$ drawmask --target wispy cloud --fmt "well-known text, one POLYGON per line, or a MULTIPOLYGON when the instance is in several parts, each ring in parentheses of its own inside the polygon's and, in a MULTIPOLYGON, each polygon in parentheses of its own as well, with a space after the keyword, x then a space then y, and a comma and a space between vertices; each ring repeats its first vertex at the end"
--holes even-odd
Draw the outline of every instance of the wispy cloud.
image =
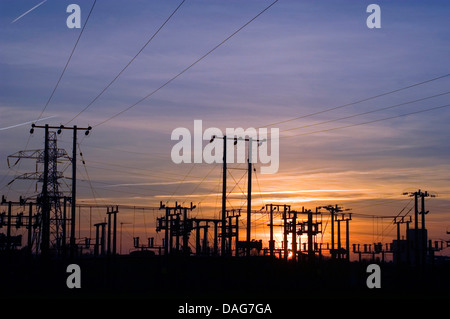
POLYGON ((45 0, 41 2, 24 13, 12 21, 11 24, 14 23, 20 19, 24 16, 37 8, 46 2, 48 0, 45 0))
POLYGON ((47 117, 40 119, 38 119, 34 121, 30 121, 21 123, 6 127, 0 128, 0 131, 6 130, 22 126, 34 123, 39 121, 43 121, 48 119, 57 117, 56 115, 54 116, 47 117))

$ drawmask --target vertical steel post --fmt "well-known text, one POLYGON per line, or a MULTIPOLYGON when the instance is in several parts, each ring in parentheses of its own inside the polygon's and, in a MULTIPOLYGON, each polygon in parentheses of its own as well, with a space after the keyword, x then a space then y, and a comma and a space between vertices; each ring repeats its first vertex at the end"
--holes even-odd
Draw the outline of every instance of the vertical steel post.
POLYGON ((337 248, 337 258, 340 259, 341 259, 341 229, 340 224, 341 220, 337 219, 338 233, 337 237, 338 235, 337 241, 338 239, 337 248))
POLYGON ((273 204, 270 204, 270 235, 269 246, 270 256, 273 257, 274 255, 274 242, 273 225, 273 204))
POLYGON ((349 228, 349 223, 350 217, 346 219, 346 252, 347 250, 346 259, 348 261, 350 261, 350 245, 349 228))
POLYGON ((111 254, 111 216, 112 212, 108 206, 107 209, 108 220, 107 229, 107 255, 110 256, 111 254))
POLYGON ((239 256, 238 246, 239 236, 239 218, 240 212, 235 218, 236 227, 235 234, 235 256, 239 256))
POLYGON ((177 214, 175 220, 176 237, 175 244, 176 249, 176 253, 178 253, 180 249, 180 216, 181 215, 177 214))
POLYGON ((308 258, 309 262, 312 262, 315 256, 315 254, 313 244, 313 231, 312 226, 313 222, 312 217, 312 211, 310 210, 309 209, 307 213, 308 215, 307 225, 308 229, 307 231, 308 243, 308 258))
POLYGON ((221 227, 221 256, 225 256, 226 252, 226 199, 226 195, 227 185, 226 181, 227 175, 227 140, 225 135, 223 138, 223 166, 222 171, 223 171, 222 194, 222 213, 221 218, 222 222, 221 227))
POLYGON ((117 251, 117 219, 118 207, 117 205, 114 211, 113 222, 113 244, 112 251, 113 255, 116 255, 117 251))
POLYGON ((169 252, 169 209, 170 208, 166 207, 165 216, 165 225, 164 229, 165 231, 164 244, 164 255, 167 256, 169 252))
POLYGON ((44 171, 42 191, 42 227, 41 246, 41 252, 42 256, 46 257, 48 256, 50 236, 50 211, 48 193, 48 185, 49 163, 49 127, 47 123, 45 126, 44 159, 44 171))
MULTIPOLYGON (((187 208, 183 208, 183 249, 182 247, 183 254, 188 255, 189 253, 188 233, 188 225, 187 208)), ((216 235, 216 228, 215 230, 215 237, 216 235)), ((216 237, 215 239, 215 245, 216 243, 216 237)))
POLYGON ((73 137, 72 160, 72 187, 71 210, 71 224, 70 247, 70 256, 74 258, 76 246, 75 240, 76 222, 76 170, 77 154, 76 150, 77 144, 77 127, 76 124, 73 128, 73 137))
POLYGON ((418 265, 419 263, 419 236, 418 215, 419 211, 418 206, 418 196, 420 192, 420 189, 419 191, 414 193, 415 214, 415 219, 414 223, 415 227, 414 232, 414 242, 415 240, 414 247, 414 255, 415 264, 418 265))
POLYGON ((284 259, 287 260, 288 258, 288 245, 287 226, 287 208, 286 204, 284 205, 283 218, 284 237, 283 245, 284 247, 284 259))
MULTIPOLYGON (((296 225, 296 221, 297 213, 295 210, 291 213, 293 213, 292 220, 292 261, 295 262, 296 262, 297 258, 297 242, 296 225)), ((304 208, 301 209, 304 210, 304 208)))
MULTIPOLYGON (((335 210, 332 206, 330 211, 331 215, 331 254, 333 261, 336 257, 336 256, 334 248, 334 239, 335 233, 334 228, 335 210)), ((336 204, 336 208, 337 210, 337 206, 336 204)))
POLYGON ((247 195, 247 232, 246 237, 247 245, 246 256, 248 257, 250 256, 251 226, 251 203, 252 181, 252 139, 250 136, 249 140, 248 161, 248 180, 247 184, 248 188, 247 195))
POLYGON ((63 201, 63 216, 62 225, 63 223, 62 232, 62 245, 64 254, 66 257, 66 250, 67 228, 67 198, 68 197, 64 196, 63 201))
POLYGON ((422 225, 421 252, 422 264, 425 265, 426 258, 427 252, 427 240, 425 224, 425 213, 426 215, 425 208, 425 196, 429 193, 425 192, 420 194, 421 198, 421 227, 422 225))

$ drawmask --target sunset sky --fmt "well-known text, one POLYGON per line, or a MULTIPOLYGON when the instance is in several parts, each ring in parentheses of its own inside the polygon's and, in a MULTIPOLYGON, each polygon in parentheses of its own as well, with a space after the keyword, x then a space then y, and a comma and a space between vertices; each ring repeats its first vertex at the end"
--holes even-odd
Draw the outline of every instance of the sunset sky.
MULTIPOLYGON (((6 157, 22 149, 43 148, 43 129, 29 135, 30 124, 15 126, 38 118, 53 117, 38 124, 92 126, 93 130, 87 138, 80 131, 79 203, 158 206, 160 202, 192 202, 199 207, 193 215, 218 217, 221 209, 221 164, 173 164, 170 153, 176 142, 171 140, 171 132, 180 126, 193 130, 194 120, 202 120, 204 128, 280 128, 280 165, 277 174, 261 175, 258 166, 253 179, 253 210, 269 203, 288 204, 297 209, 336 204, 352 209, 352 243, 389 242, 395 234, 391 219, 374 217, 397 215, 403 208, 405 214, 412 207, 411 198, 401 194, 423 189, 438 196, 427 200, 427 224, 432 240, 449 239, 445 232, 450 230, 450 97, 450 30, 448 1, 376 1, 381 9, 381 29, 368 29, 366 8, 373 1, 310 1, 280 0, 199 62, 182 72, 252 19, 273 2, 264 0, 244 1, 186 0, 153 39, 109 88, 81 114, 77 116, 123 69, 178 6, 182 0, 152 1, 98 0, 64 74, 45 111, 41 114, 82 30, 66 27, 67 5, 77 3, 81 9, 81 21, 83 26, 94 1, 48 0, 13 23, 21 15, 41 2, 37 0, 5 0, 0 3, 0 193, 12 200, 37 193, 33 181, 10 181, 19 174, 36 169, 33 160, 23 160, 12 169, 8 168, 6 157)), ((130 247, 132 235, 149 236, 154 233, 154 220, 159 213, 137 214, 130 209, 122 212, 119 219, 125 229, 124 246, 130 247)), ((230 165, 228 178, 229 208, 246 208, 246 164, 230 165)), ((256 216, 253 238, 267 240, 267 215, 256 216)), ((59 136, 59 146, 71 152, 71 134, 68 130, 59 136)), ((92 218, 95 223, 105 217, 104 211, 95 211, 92 218)), ((88 229, 88 211, 84 211, 83 230, 88 229)), ((70 168, 66 162, 64 176, 71 177, 70 168)), ((68 178, 61 186, 66 191, 71 182, 68 178)))

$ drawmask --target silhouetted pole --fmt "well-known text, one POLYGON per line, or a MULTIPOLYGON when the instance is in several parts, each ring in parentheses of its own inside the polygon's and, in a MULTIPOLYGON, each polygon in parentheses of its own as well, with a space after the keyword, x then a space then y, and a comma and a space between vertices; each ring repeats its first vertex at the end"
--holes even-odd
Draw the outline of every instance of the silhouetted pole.
POLYGON ((169 209, 170 208, 166 207, 165 218, 165 224, 166 222, 165 229, 164 247, 164 254, 167 256, 169 252, 169 209))
MULTIPOLYGON (((235 221, 236 225, 235 230, 235 238, 236 236, 235 243, 235 248, 236 246, 235 252, 235 256, 238 257, 239 255, 238 247, 239 235, 239 216, 235 216, 235 221)), ((240 213, 239 214, 240 216, 240 213)))
MULTIPOLYGON (((295 262, 296 262, 297 258, 297 245, 296 222, 297 212, 295 211, 293 211, 292 222, 292 261, 295 262)), ((304 207, 302 207, 302 212, 304 211, 304 207)))
POLYGON ((249 140, 248 161, 248 180, 247 187, 248 185, 247 198, 247 232, 246 236, 247 244, 247 248, 246 255, 250 257, 250 252, 251 230, 251 203, 252 181, 252 142, 253 140, 250 136, 249 140))
POLYGON ((287 260, 288 258, 288 245, 287 226, 287 207, 288 206, 284 205, 283 218, 284 240, 283 244, 284 246, 284 259, 287 260))
POLYGON ((337 241, 338 239, 337 248, 337 258, 340 259, 341 259, 341 231, 340 222, 342 221, 337 218, 337 226, 338 232, 337 237, 338 235, 337 241))
POLYGON ((229 255, 232 255, 232 246, 233 230, 232 215, 230 214, 227 216, 228 220, 228 230, 227 234, 228 242, 228 250, 227 250, 229 255))
POLYGON ((107 254, 108 256, 111 255, 111 214, 109 206, 107 209, 108 220, 107 231, 107 254))
POLYGON ((409 234, 409 222, 407 222, 406 225, 406 240, 407 244, 406 251, 407 256, 406 259, 408 264, 410 261, 410 245, 411 241, 408 234, 409 234))
POLYGON ((227 185, 226 181, 227 175, 227 140, 225 135, 223 138, 223 166, 222 171, 223 171, 222 194, 222 213, 221 218, 222 222, 221 227, 221 239, 222 237, 221 244, 221 256, 225 256, 226 252, 226 235, 225 237, 226 231, 226 195, 227 185))
POLYGON ((347 253, 346 257, 347 261, 350 261, 350 244, 349 227, 349 222, 351 218, 351 214, 350 217, 346 219, 346 249, 347 253))
POLYGON ((427 249, 427 240, 425 224, 425 215, 429 212, 425 211, 425 197, 429 196, 428 192, 422 192, 420 193, 421 199, 421 214, 422 238, 422 246, 421 244, 422 250, 422 264, 424 265, 426 261, 427 249))
MULTIPOLYGON (((332 259, 334 260, 336 257, 334 247, 334 235, 335 237, 334 230, 334 223, 335 215, 335 211, 333 208, 330 210, 331 216, 331 251, 332 259)), ((336 207, 337 209, 337 204, 336 207)))
POLYGON ((419 263, 419 235, 418 216, 419 211, 418 208, 418 194, 420 193, 420 189, 419 192, 415 192, 414 194, 415 212, 415 222, 414 220, 415 226, 414 234, 415 238, 415 245, 414 249, 415 253, 415 264, 418 265, 419 263))
POLYGON ((312 226, 313 222, 312 217, 312 211, 308 209, 307 214, 308 218, 307 223, 308 231, 307 229, 308 245, 308 258, 311 263, 315 257, 315 254, 313 246, 313 231, 312 226))
POLYGON ((71 224, 70 247, 70 255, 72 258, 75 254, 76 245, 75 241, 76 219, 76 172, 77 154, 76 150, 77 144, 77 127, 76 124, 73 128, 73 136, 72 159, 72 187, 71 210, 71 224))
POLYGON ((48 254, 50 238, 50 210, 48 198, 48 192, 49 152, 49 129, 58 129, 58 134, 60 134, 62 130, 68 129, 73 131, 72 160, 71 158, 72 170, 72 183, 71 214, 70 248, 70 255, 72 258, 75 254, 76 245, 75 241, 76 221, 76 164, 77 158, 76 154, 77 142, 77 130, 85 130, 85 135, 88 135, 92 127, 82 128, 78 128, 76 125, 72 127, 64 127, 64 125, 58 126, 50 126, 47 124, 44 126, 38 126, 33 123, 30 133, 34 133, 34 128, 45 128, 44 166, 44 173, 42 193, 42 223, 43 227, 42 232, 41 253, 44 255, 48 254))
POLYGON ((173 237, 174 233, 173 226, 173 215, 169 215, 169 246, 169 252, 172 253, 173 251, 173 237))
POLYGON ((175 218, 175 224, 176 234, 176 238, 175 245, 176 253, 178 253, 180 249, 180 216, 178 213, 175 218))
POLYGON ((116 255, 117 251, 117 220, 118 206, 114 207, 108 207, 107 210, 108 219, 107 250, 107 254, 110 255, 116 255), (111 236, 111 232, 112 230, 112 234, 111 236), (113 215, 113 217, 110 216, 113 215))
POLYGON ((44 172, 42 190, 42 231, 41 246, 40 244, 42 256, 46 257, 48 256, 50 236, 50 211, 48 195, 48 184, 49 162, 49 125, 45 125, 44 159, 44 172))
POLYGON ((64 255, 66 255, 67 251, 66 252, 67 229, 67 198, 68 197, 64 196, 63 201, 63 218, 62 223, 63 221, 62 234, 62 243, 64 255))
POLYGON ((113 255, 116 255, 117 251, 117 219, 118 207, 117 205, 114 212, 113 223, 113 255))
POLYGON ((273 257, 274 255, 274 242, 273 225, 273 204, 270 204, 270 235, 269 246, 270 256, 273 257))
POLYGON ((188 255, 189 253, 188 233, 188 228, 187 221, 188 223, 187 217, 188 219, 187 212, 187 208, 183 208, 183 249, 182 247, 183 254, 188 255))

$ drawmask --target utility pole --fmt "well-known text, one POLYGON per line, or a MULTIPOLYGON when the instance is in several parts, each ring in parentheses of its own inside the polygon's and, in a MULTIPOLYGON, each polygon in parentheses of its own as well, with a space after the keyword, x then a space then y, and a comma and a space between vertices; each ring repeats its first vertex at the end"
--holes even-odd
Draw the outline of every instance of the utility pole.
MULTIPOLYGON (((297 231, 296 227, 297 219, 297 211, 292 211, 293 214, 291 223, 292 227, 291 232, 292 230, 292 261, 295 263, 297 260, 297 231)), ((304 207, 302 207, 302 212, 304 212, 304 207)))
POLYGON ((49 250, 50 232, 50 211, 48 193, 48 182, 49 160, 49 126, 47 123, 44 127, 45 131, 44 156, 44 172, 42 190, 41 205, 42 203, 42 225, 43 223, 42 231, 41 254, 44 258, 48 257, 49 250))
POLYGON ((70 248, 70 256, 72 259, 75 255, 76 249, 75 235, 76 219, 76 171, 77 173, 76 166, 77 154, 76 150, 77 142, 77 126, 73 126, 73 130, 72 161, 72 190, 71 188, 72 193, 71 198, 72 196, 71 209, 71 223, 70 248))
POLYGON ((287 207, 288 206, 284 205, 283 216, 283 224, 284 232, 283 237, 284 235, 283 242, 284 254, 284 258, 287 262, 288 258, 288 235, 287 222, 288 214, 287 207))
POLYGON ((351 214, 349 214, 349 217, 344 219, 346 223, 346 251, 347 251, 346 255, 346 259, 349 263, 350 259, 350 243, 349 226, 349 222, 351 219, 351 214))
MULTIPOLYGON (((398 216, 394 218, 394 222, 397 226, 397 244, 394 251, 394 259, 397 265, 401 262, 402 245, 401 247, 401 232, 400 225, 404 223, 406 223, 406 230, 407 228, 406 235, 408 232, 409 227, 408 226, 411 221, 411 216, 407 216, 410 218, 407 220, 405 219, 406 215, 404 216, 398 216)), ((407 241, 406 249, 409 251, 409 242, 407 241)), ((409 261, 409 256, 407 256, 407 261, 409 261)))
POLYGON ((222 183, 222 198, 221 221, 221 256, 225 256, 226 254, 226 216, 226 198, 227 184, 226 180, 227 176, 227 136, 219 137, 214 135, 209 142, 212 143, 216 138, 223 139, 223 150, 222 183))
POLYGON ((222 204, 221 221, 222 219, 221 228, 222 239, 221 242, 221 256, 225 256, 226 248, 226 235, 225 237, 226 231, 226 196, 227 186, 226 182, 227 174, 227 139, 225 135, 223 138, 223 166, 222 170, 223 174, 222 189, 222 204))
MULTIPOLYGON (((50 248, 55 250, 59 256, 65 256, 65 241, 66 235, 64 229, 66 221, 61 208, 61 200, 63 196, 59 190, 59 179, 63 177, 62 171, 58 171, 58 164, 63 160, 71 160, 66 151, 57 147, 57 139, 55 131, 50 131, 53 127, 46 125, 39 127, 44 129, 44 150, 22 150, 8 156, 8 167, 10 167, 10 159, 15 158, 17 159, 13 166, 17 164, 22 159, 36 159, 36 167, 42 163, 43 168, 32 173, 25 173, 16 177, 10 183, 18 179, 32 180, 36 180, 42 184, 42 189, 40 194, 38 195, 36 209, 40 211, 37 215, 39 220, 36 221, 38 228, 39 236, 36 236, 36 254, 40 251, 44 258, 48 255, 50 248)), ((29 133, 33 134, 36 126, 32 125, 29 133)))
POLYGON ((158 232, 164 229, 164 253, 167 257, 168 253, 173 253, 173 236, 176 236, 176 251, 178 254, 179 246, 179 238, 181 235, 183 242, 182 250, 183 254, 189 254, 189 248, 188 244, 190 232, 191 232, 194 219, 188 219, 188 210, 191 211, 197 207, 191 202, 190 207, 183 207, 176 202, 175 205, 170 207, 160 202, 160 209, 165 209, 165 217, 157 217, 157 224, 156 231, 158 232), (180 223, 180 215, 183 215, 183 221, 180 223))
POLYGON ((70 127, 65 127, 64 125, 56 126, 50 126, 47 124, 44 126, 35 125, 33 122, 30 132, 32 135, 35 128, 45 128, 45 139, 44 162, 44 178, 42 195, 43 199, 43 237, 41 253, 44 254, 48 253, 50 226, 49 228, 50 219, 49 215, 50 211, 48 195, 48 182, 49 160, 49 129, 57 129, 57 133, 61 134, 62 130, 73 130, 72 158, 71 160, 72 166, 72 183, 71 214, 70 248, 70 255, 72 259, 75 255, 76 251, 75 233, 76 229, 76 160, 77 154, 76 150, 77 144, 77 130, 84 130, 87 137, 93 127, 80 128, 76 126, 70 127))
POLYGON ((414 228, 415 226, 414 235, 414 254, 415 264, 418 265, 419 263, 419 236, 418 217, 418 194, 420 193, 420 189, 419 192, 417 192, 413 193, 414 199, 414 209, 415 213, 414 228))
POLYGON ((414 260, 416 265, 419 265, 420 263, 425 264, 427 251, 427 237, 425 225, 425 215, 429 213, 425 209, 425 197, 435 197, 435 196, 426 191, 424 192, 419 189, 418 191, 410 193, 403 193, 403 195, 407 195, 414 198, 414 205, 415 210, 414 223, 414 260), (421 236, 419 236, 419 214, 422 215, 421 218, 421 236), (419 196, 421 200, 421 210, 419 213, 419 196))
POLYGON ((110 255, 112 254, 114 256, 117 252, 116 248, 117 238, 117 220, 118 206, 109 208, 107 208, 108 222, 108 233, 107 238, 108 242, 107 247, 107 254, 110 255), (112 226, 112 245, 111 242, 111 224, 112 226), (113 215, 113 221, 111 221, 111 215, 113 215))
POLYGON ((274 248, 275 246, 273 228, 273 213, 274 209, 278 209, 276 205, 275 208, 273 204, 266 204, 266 211, 269 206, 270 208, 270 221, 269 225, 270 229, 269 250, 269 253, 272 258, 274 255, 274 248))
MULTIPOLYGON (((315 254, 313 244, 313 223, 312 212, 313 211, 309 210, 307 212, 308 219, 307 220, 307 227, 308 247, 308 261, 311 262, 312 262, 315 257, 315 254)), ((317 210, 316 208, 316 212, 317 214, 317 210)))
POLYGON ((336 204, 335 206, 331 205, 318 207, 319 209, 321 208, 325 209, 329 211, 331 216, 331 249, 330 249, 332 260, 336 260, 336 251, 334 247, 334 239, 335 235, 334 224, 336 214, 340 213, 341 212, 351 210, 349 209, 344 209, 336 204))
POLYGON ((251 236, 251 202, 252 162, 252 143, 257 142, 259 147, 266 140, 253 139, 252 137, 246 138, 238 137, 240 138, 235 137, 233 138, 225 136, 219 137, 214 134, 210 140, 211 144, 216 138, 223 139, 223 167, 222 200, 222 236, 221 255, 224 256, 226 251, 226 235, 226 186, 227 164, 227 140, 234 140, 234 145, 237 145, 238 141, 245 141, 249 142, 248 157, 248 183, 247 206, 247 223, 246 246, 246 256, 250 256, 251 246, 250 248, 251 236))
POLYGON ((275 241, 273 235, 273 227, 275 226, 279 227, 283 227, 283 245, 284 259, 287 260, 288 254, 288 231, 289 233, 288 226, 288 217, 290 216, 291 206, 284 204, 265 204, 266 211, 269 210, 270 218, 270 223, 267 225, 270 226, 270 234, 269 247, 270 255, 274 257, 275 241), (273 215, 274 211, 281 212, 281 208, 283 208, 282 217, 283 223, 279 225, 274 225, 273 220, 273 215))
POLYGON ((33 215, 33 205, 38 206, 37 203, 28 202, 20 196, 19 201, 15 202, 11 201, 7 201, 6 197, 3 194, 0 202, 0 206, 7 204, 7 213, 5 212, 0 213, 0 228, 6 225, 6 235, 5 250, 9 250, 13 249, 16 245, 16 240, 17 236, 12 236, 11 231, 13 223, 13 217, 15 220, 15 228, 18 229, 22 227, 26 227, 27 231, 27 251, 31 256, 32 252, 33 239, 32 232, 34 227, 33 224, 33 217, 38 217, 33 215), (13 206, 20 207, 24 209, 28 206, 28 214, 27 216, 22 212, 12 216, 13 206), (24 222, 24 218, 28 218, 26 222, 24 222))
POLYGON ((251 203, 252 181, 252 145, 253 139, 249 137, 248 142, 249 140, 248 157, 248 180, 247 184, 248 188, 247 195, 247 226, 246 239, 247 243, 246 252, 246 256, 249 257, 250 255, 251 247, 250 249, 251 235, 251 203))

